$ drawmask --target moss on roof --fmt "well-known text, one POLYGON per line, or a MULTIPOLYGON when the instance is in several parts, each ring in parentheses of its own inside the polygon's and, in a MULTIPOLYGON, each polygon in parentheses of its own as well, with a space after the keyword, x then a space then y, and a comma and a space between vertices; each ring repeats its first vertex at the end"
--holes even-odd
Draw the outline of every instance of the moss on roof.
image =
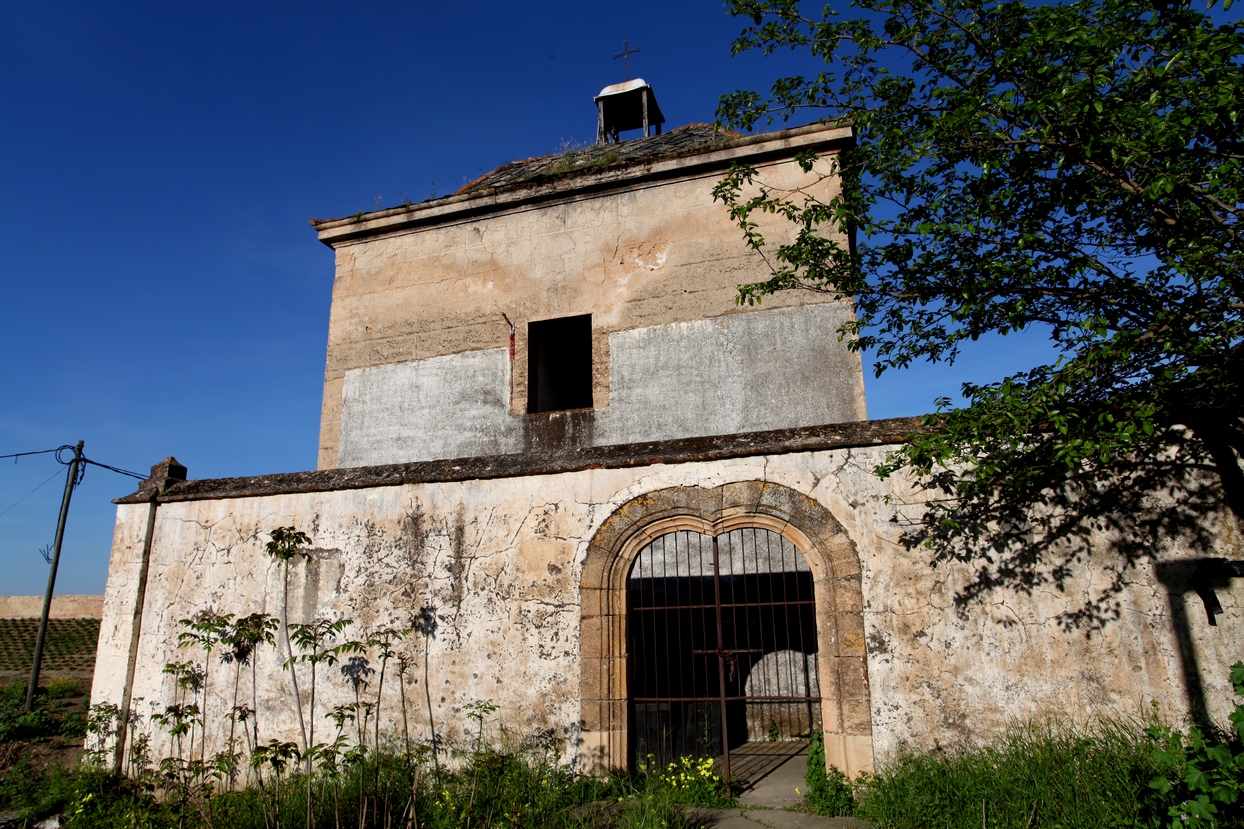
POLYGON ((460 188, 454 195, 527 184, 575 173, 579 173, 679 156, 699 152, 713 145, 726 141, 734 135, 705 124, 694 124, 678 128, 665 134, 615 143, 570 149, 562 153, 515 161, 497 168, 460 188))

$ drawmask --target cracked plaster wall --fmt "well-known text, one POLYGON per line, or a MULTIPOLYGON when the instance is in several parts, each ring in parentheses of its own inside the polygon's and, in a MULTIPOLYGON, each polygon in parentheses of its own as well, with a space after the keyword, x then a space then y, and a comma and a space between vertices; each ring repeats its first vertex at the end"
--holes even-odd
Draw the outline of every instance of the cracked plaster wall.
MULTIPOLYGON (((899 478, 877 479, 871 472, 885 449, 848 449, 764 457, 585 471, 528 477, 162 504, 158 507, 134 670, 134 705, 142 714, 172 701, 172 682, 160 672, 166 662, 193 656, 176 647, 177 622, 206 607, 236 614, 281 610, 281 571, 262 552, 268 529, 293 524, 313 537, 313 563, 291 566, 289 616, 296 623, 318 616, 354 619, 350 637, 369 627, 409 625, 411 614, 428 601, 437 607, 439 629, 430 644, 430 683, 438 726, 448 740, 462 739, 463 705, 484 698, 498 703, 497 719, 518 733, 547 732, 567 739, 567 758, 575 758, 579 713, 579 581, 587 543, 618 505, 659 488, 764 480, 790 487, 823 504, 844 527, 861 558, 875 757, 883 763, 906 745, 917 747, 987 736, 1017 721, 1052 713, 1080 718, 1101 713, 1141 714, 1153 703, 1174 720, 1189 710, 1188 685, 1173 624, 1172 601, 1148 564, 1128 574, 1118 619, 1093 636, 1061 629, 1055 618, 1101 581, 1110 557, 1090 558, 1065 591, 1004 592, 959 614, 954 605, 954 590, 968 574, 954 568, 931 571, 921 551, 907 551, 898 543, 902 522, 916 515, 914 492, 899 478)), ((118 514, 93 693, 94 702, 122 702, 148 505, 122 505, 118 514)), ((1244 588, 1238 579, 1217 593, 1223 609, 1211 627, 1195 593, 1181 594, 1198 675, 1213 716, 1224 717, 1228 697, 1227 666, 1238 659, 1244 628, 1244 588)), ((261 737, 297 738, 287 678, 270 648, 259 659, 261 737)), ((334 668, 320 674, 319 728, 328 729, 324 710, 354 700, 334 668)), ((227 708, 225 670, 214 661, 209 722, 227 708)), ((423 688, 411 685, 407 697, 416 734, 427 734, 423 688)), ((384 731, 400 730, 395 681, 386 681, 384 731)), ((422 677, 422 647, 415 647, 416 677, 422 677)), ((1171 549, 1170 559, 1190 557, 1193 551, 1171 549)))
MULTIPOLYGON (((502 440, 512 440, 527 406, 527 322, 583 314, 592 314, 593 407, 602 415, 617 403, 618 388, 609 375, 618 362, 610 357, 616 333, 754 314, 762 309, 736 305, 737 285, 768 279, 769 269, 758 253, 747 248, 724 206, 711 197, 722 170, 634 184, 627 189, 578 195, 478 216, 451 217, 432 225, 338 244, 329 334, 318 467, 323 468, 446 457, 475 439, 464 431, 421 445, 418 429, 437 420, 441 408, 415 411, 413 401, 422 391, 397 402, 380 387, 382 379, 409 386, 415 374, 436 384, 439 395, 468 404, 465 410, 492 423, 508 411, 511 422, 499 428, 502 440), (431 360, 451 355, 474 361, 469 371, 447 375, 431 360), (396 406, 407 419, 395 426, 385 420, 396 406), (380 433, 401 429, 400 440, 386 442, 380 433)), ((836 328, 853 314, 851 303, 809 292, 789 292, 765 299, 763 309, 832 304, 809 346, 822 369, 801 399, 817 395, 826 403, 821 420, 807 420, 797 405, 788 417, 784 406, 794 398, 774 400, 768 414, 775 427, 865 419, 860 358, 837 341, 836 328)), ((805 175, 793 160, 758 164, 758 180, 779 190, 799 187, 827 199, 836 185, 832 178, 805 175)), ((793 226, 777 217, 761 216, 761 229, 772 246, 791 235, 793 226)), ((679 376, 671 381, 684 388, 711 389, 718 376, 679 376)), ((660 398, 652 415, 657 421, 678 405, 677 399, 660 398)), ((774 370, 758 348, 756 374, 774 370)), ((629 413, 612 421, 638 423, 633 402, 629 413)), ((729 326, 717 326, 709 340, 714 342, 729 326)), ((829 158, 819 162, 819 173, 828 172, 829 158)), ((738 357, 722 353, 723 363, 738 357)), ((732 375, 747 380, 747 370, 732 375)))

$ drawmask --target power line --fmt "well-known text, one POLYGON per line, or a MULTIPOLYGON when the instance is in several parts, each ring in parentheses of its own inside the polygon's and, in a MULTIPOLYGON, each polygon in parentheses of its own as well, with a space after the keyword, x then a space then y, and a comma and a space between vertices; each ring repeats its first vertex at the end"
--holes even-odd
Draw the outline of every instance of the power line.
MULTIPOLYGON (((146 480, 149 476, 120 468, 89 459, 79 455, 76 464, 72 461, 62 459, 61 455, 65 450, 74 451, 74 447, 69 445, 63 445, 54 449, 41 450, 0 455, 0 459, 13 458, 16 464, 18 458, 28 456, 44 454, 55 454, 57 462, 63 465, 75 467, 76 475, 71 487, 75 488, 81 484, 84 478, 87 464, 97 466, 142 481, 146 480)), ((5 515, 60 474, 58 469, 48 478, 0 512, 0 516, 5 515)))
MULTIPOLYGON (((70 445, 63 445, 53 449, 41 450, 0 455, 0 459, 12 458, 16 460, 21 457, 43 454, 55 454, 58 462, 63 465, 68 465, 72 462, 61 457, 62 453, 66 451, 73 451, 74 447, 70 445)), ((126 470, 84 457, 80 457, 80 463, 94 465, 141 481, 147 479, 149 475, 126 470)), ((75 486, 82 481, 82 473, 80 473, 75 486)))
POLYGON ((53 449, 41 450, 0 455, 0 459, 14 458, 16 464, 16 459, 21 457, 41 454, 58 453, 62 450, 67 449, 72 449, 71 446, 63 445, 53 449))
POLYGON ((0 514, 1 517, 35 492, 60 474, 60 470, 58 468, 50 477, 23 496, 3 511, 0 514))
MULTIPOLYGON (((82 483, 87 463, 124 475, 144 480, 144 475, 85 458, 83 452, 84 442, 80 439, 75 446, 63 445, 55 449, 4 455, 0 458, 14 457, 15 464, 21 456, 53 453, 58 463, 69 467, 54 540, 48 560, 50 567, 33 657, 33 662, 25 700, 25 710, 28 714, 33 708, 33 702, 39 679, 51 605, 70 503, 74 489, 82 483), (67 450, 72 451, 72 460, 66 460, 62 455, 67 450)), ((59 470, 0 514, 2 516, 59 474, 59 470)))
POLYGON ((139 480, 146 480, 151 476, 148 474, 143 474, 130 471, 104 464, 87 458, 81 459, 85 463, 101 467, 117 473, 129 476, 139 480))

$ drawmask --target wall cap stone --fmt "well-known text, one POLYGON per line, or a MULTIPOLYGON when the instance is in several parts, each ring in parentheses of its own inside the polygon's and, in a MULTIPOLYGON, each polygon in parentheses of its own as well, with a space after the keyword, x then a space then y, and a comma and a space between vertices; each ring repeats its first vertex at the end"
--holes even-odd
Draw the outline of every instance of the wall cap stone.
POLYGON ((894 418, 807 427, 663 441, 579 448, 545 452, 484 456, 364 467, 340 468, 244 477, 182 481, 164 479, 159 488, 145 481, 136 493, 112 501, 117 504, 192 501, 359 489, 422 483, 436 483, 556 474, 593 469, 631 468, 659 464, 692 463, 737 458, 873 446, 896 445, 921 429, 919 418, 894 418))
MULTIPOLYGON (((50 608, 49 619, 102 619, 104 596, 100 594, 54 594, 50 608)), ((41 617, 44 595, 33 596, 0 596, 0 618, 9 619, 36 619, 41 617)))

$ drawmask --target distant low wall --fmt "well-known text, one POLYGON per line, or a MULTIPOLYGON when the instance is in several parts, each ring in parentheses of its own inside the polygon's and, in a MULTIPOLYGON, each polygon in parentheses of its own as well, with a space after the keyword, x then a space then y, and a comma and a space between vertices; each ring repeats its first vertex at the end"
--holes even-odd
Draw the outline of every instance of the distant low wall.
MULTIPOLYGON (((74 618, 102 619, 104 595, 53 595, 50 611, 50 618, 65 619, 74 618)), ((43 596, 0 596, 0 618, 40 618, 42 613, 43 596)))

